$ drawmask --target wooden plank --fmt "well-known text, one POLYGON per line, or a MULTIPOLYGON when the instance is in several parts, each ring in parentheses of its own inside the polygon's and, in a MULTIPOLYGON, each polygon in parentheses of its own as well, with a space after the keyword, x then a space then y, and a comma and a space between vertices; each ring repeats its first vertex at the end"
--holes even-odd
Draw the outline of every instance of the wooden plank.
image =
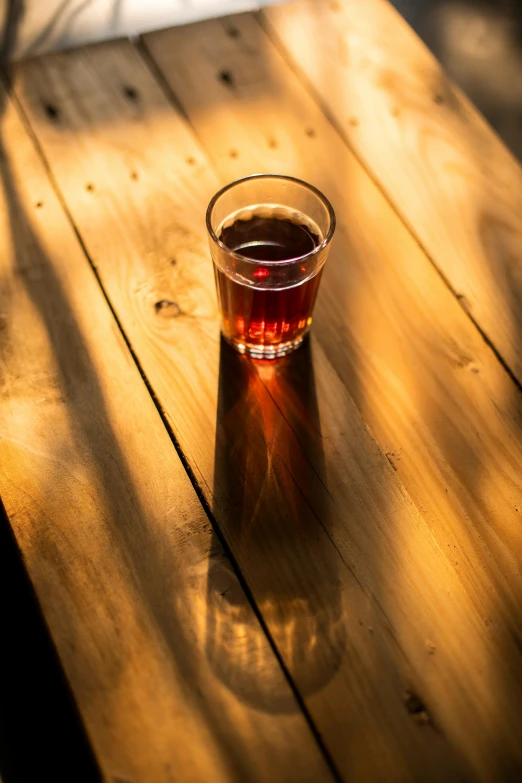
MULTIPOLYGON (((0 287, 0 491, 37 594, 106 781, 244 781, 330 780, 330 775, 269 644, 212 529, 120 333, 101 290, 56 197, 32 143, 12 103, 1 92, 0 287), (286 706, 284 711, 271 710, 272 693, 286 706)), ((111 239, 99 226, 104 245, 111 239)))
MULTIPOLYGON (((490 604, 477 606, 397 480, 397 475, 371 439, 345 389, 317 343, 311 359, 303 352, 276 366, 290 368, 285 393, 278 396, 270 366, 259 368, 219 346, 211 270, 204 229, 204 207, 217 183, 198 144, 129 45, 121 43, 24 64, 17 71, 17 91, 126 332, 247 579, 262 614, 336 764, 346 778, 377 780, 459 779, 468 758, 478 779, 495 779, 499 764, 518 764, 518 679, 507 697, 492 695, 487 674, 493 659, 496 676, 506 677, 519 660, 507 640, 505 664, 499 664, 496 636, 485 631, 481 611, 490 604), (292 427, 274 403, 273 399, 299 399, 292 427), (506 729, 497 737, 499 709, 510 715, 506 729), (42 107, 51 104, 56 110, 50 119, 42 107), (431 719, 421 699, 433 710, 431 719)), ((259 75, 258 49, 248 41, 241 45, 251 50, 252 104, 270 107, 272 99, 259 75)), ((206 48, 223 52, 223 37, 212 28, 206 48)), ((229 127, 235 141, 234 113, 230 104, 229 127)), ((271 87, 283 97, 286 80, 271 87)), ((212 104, 201 101, 201 110, 213 114, 212 104)))
POLYGON ((464 94, 448 80, 437 60, 386 0, 301 0, 268 9, 262 17, 298 71, 302 73, 361 160, 367 165, 456 294, 467 311, 493 343, 513 373, 522 383, 522 276, 519 269, 522 256, 522 168, 464 94))
MULTIPOLYGON (((432 535, 449 555, 462 588, 466 591, 468 611, 476 613, 482 626, 474 642, 468 641, 471 656, 491 645, 488 668, 503 685, 500 700, 519 725, 521 718, 521 703, 511 695, 521 671, 520 646, 520 526, 521 480, 517 470, 522 458, 520 395, 395 213, 250 16, 149 35, 144 40, 225 180, 256 171, 276 171, 306 178, 324 190, 335 205, 340 227, 323 279, 313 330, 430 526, 432 535), (512 674, 501 674, 508 657, 512 674)), ((295 428, 299 418, 282 393, 277 400, 295 428)), ((444 689, 435 694, 439 711, 455 709, 444 689)), ((492 723, 479 742, 488 744, 499 739, 492 723)), ((478 698, 475 686, 469 683, 470 700, 478 698)), ((483 682, 485 700, 492 684, 483 682)), ((494 757, 504 753, 490 746, 494 757)))

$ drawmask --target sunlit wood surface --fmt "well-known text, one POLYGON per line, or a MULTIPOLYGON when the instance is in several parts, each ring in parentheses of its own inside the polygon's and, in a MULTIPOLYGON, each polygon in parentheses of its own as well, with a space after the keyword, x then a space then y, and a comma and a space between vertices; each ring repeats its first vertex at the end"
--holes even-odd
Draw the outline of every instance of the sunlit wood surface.
POLYGON ((491 340, 521 384, 522 380, 522 221, 522 179, 520 167, 484 119, 456 86, 448 82, 438 62, 389 3, 378 0, 304 0, 270 9, 263 18, 273 36, 346 139, 377 180, 470 315, 491 340))
POLYGON ((104 778, 110 781, 516 781, 522 777, 522 427, 517 304, 520 168, 464 97, 457 92, 403 21, 383 1, 301 1, 265 11, 151 34, 138 44, 118 41, 19 63, 1 97, 0 290, 0 492, 104 778), (258 171, 281 172, 309 180, 326 192, 338 213, 338 233, 323 279, 310 344, 278 363, 255 365, 221 344, 204 222, 205 205, 221 183, 258 171))
POLYGON ((0 231, 1 494, 100 765, 108 780, 171 781, 181 767, 185 779, 227 781, 248 771, 248 780, 273 781, 296 773, 301 780, 329 780, 327 769, 276 658, 199 501, 53 188, 12 102, 2 93, 0 231), (286 711, 261 710, 254 698, 269 701, 273 691, 286 706, 286 711))

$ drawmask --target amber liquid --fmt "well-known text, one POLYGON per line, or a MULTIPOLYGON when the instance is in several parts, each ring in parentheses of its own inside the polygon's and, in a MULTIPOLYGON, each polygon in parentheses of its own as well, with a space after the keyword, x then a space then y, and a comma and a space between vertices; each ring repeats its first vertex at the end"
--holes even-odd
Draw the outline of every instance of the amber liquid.
MULTIPOLYGON (((322 271, 303 283, 289 287, 270 288, 270 282, 276 274, 280 281, 287 267, 273 264, 264 267, 261 262, 254 273, 260 287, 254 287, 235 281, 215 266, 216 281, 225 337, 233 342, 247 346, 278 346, 298 340, 309 327, 322 271)), ((321 239, 308 224, 282 217, 266 217, 253 214, 250 220, 239 219, 221 230, 220 239, 230 249, 248 258, 258 261, 282 262, 307 255, 320 244, 321 239)))

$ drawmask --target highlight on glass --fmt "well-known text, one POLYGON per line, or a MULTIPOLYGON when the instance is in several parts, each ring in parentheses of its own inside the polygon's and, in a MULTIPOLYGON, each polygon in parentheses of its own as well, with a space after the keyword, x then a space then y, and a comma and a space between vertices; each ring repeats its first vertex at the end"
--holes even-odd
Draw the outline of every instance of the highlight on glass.
POLYGON ((207 226, 214 269, 223 336, 237 350, 254 358, 275 358, 287 354, 301 344, 312 322, 312 315, 322 273, 335 229, 335 214, 327 198, 313 186, 297 179, 280 175, 254 175, 229 184, 213 197, 207 211, 207 226))

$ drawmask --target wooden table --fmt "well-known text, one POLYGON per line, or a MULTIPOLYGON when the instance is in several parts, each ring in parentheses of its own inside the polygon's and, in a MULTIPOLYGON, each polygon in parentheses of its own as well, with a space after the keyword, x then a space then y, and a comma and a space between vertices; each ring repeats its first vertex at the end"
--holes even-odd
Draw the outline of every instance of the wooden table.
POLYGON ((117 41, 19 63, 1 92, 0 295, 0 494, 104 779, 110 783, 330 781, 506 781, 522 779, 522 173, 517 163, 404 22, 384 0, 301 0, 263 12, 146 35, 141 42, 117 41), (204 225, 205 204, 221 183, 257 171, 289 173, 315 183, 332 200, 338 216, 338 233, 323 279, 310 343, 284 361, 255 365, 220 343, 213 278, 204 225))

